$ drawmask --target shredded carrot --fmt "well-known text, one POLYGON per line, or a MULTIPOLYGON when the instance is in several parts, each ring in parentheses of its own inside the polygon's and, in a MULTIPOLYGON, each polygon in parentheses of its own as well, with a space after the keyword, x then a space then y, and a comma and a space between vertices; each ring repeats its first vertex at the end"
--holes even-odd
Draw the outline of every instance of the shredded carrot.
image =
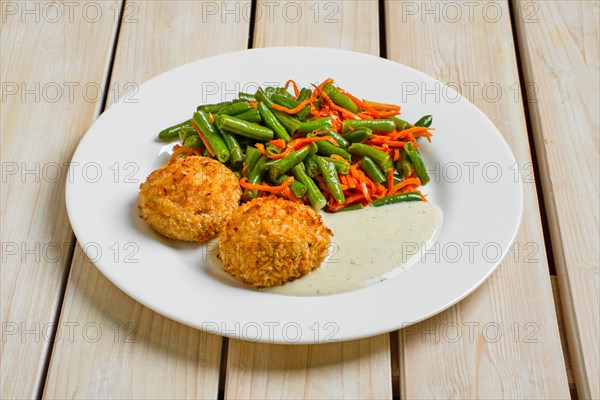
POLYGON ((293 86, 294 91, 296 99, 299 94, 300 90, 299 90, 298 86, 294 80, 290 79, 285 84, 286 91, 291 83, 293 86))
POLYGON ((289 109, 278 104, 273 104, 272 108, 286 113, 289 114, 295 114, 301 111, 306 105, 311 104, 316 100, 312 98, 310 98, 304 101, 303 101, 297 106, 292 109, 289 109))
POLYGON ((177 159, 182 153, 186 153, 186 156, 193 155, 201 155, 198 149, 185 146, 183 146, 176 144, 173 148, 174 151, 169 160, 169 162, 171 162, 177 159))
POLYGON ((191 124, 194 129, 195 129, 206 148, 210 154, 210 155, 214 157, 216 154, 215 152, 200 130, 192 120, 191 124))
POLYGON ((390 196, 394 194, 399 190, 405 187, 415 185, 413 186, 417 186, 421 185, 421 181, 417 178, 409 178, 395 185, 389 190, 387 195, 390 196))
POLYGON ((328 141, 333 144, 337 145, 337 142, 330 136, 320 136, 318 137, 310 137, 300 138, 293 140, 288 144, 288 148, 295 149, 293 150, 298 149, 305 146, 306 145, 314 142, 323 141, 328 141))
POLYGON ((395 105, 376 102, 371 101, 363 100, 363 103, 368 106, 371 107, 376 110, 381 111, 396 111, 400 112, 400 106, 395 105))
POLYGON ((279 154, 269 154, 262 143, 256 143, 255 146, 261 154, 267 158, 272 159, 280 159, 285 157, 291 153, 293 149, 289 147, 281 153, 279 154))
POLYGON ((272 140, 267 143, 269 143, 283 150, 284 149, 286 148, 286 143, 284 139, 275 139, 277 140, 272 140))
POLYGON ((246 177, 240 178, 240 187, 251 190, 257 190, 272 193, 277 193, 287 188, 294 180, 294 178, 290 176, 284 182, 284 183, 278 186, 260 185, 249 184, 246 177))
POLYGON ((251 107, 255 109, 256 109, 258 105, 258 101, 255 101, 251 102, 244 102, 247 104, 251 107))
POLYGON ((212 113, 209 112, 208 114, 209 118, 209 121, 212 123, 214 123, 215 120, 212 114, 212 113))
POLYGON ((387 172, 388 172, 387 180, 388 188, 388 194, 394 185, 394 172, 393 168, 389 168, 387 172))
POLYGON ((369 203, 373 200, 371 198, 365 181, 362 181, 360 185, 363 194, 368 203, 369 203))
POLYGON ((334 154, 330 155, 330 158, 337 159, 343 161, 348 161, 345 158, 337 154, 334 154))
POLYGON ((396 161, 400 158, 400 151, 398 149, 394 149, 394 153, 393 160, 396 161))
POLYGON ((359 108, 362 108, 366 110, 368 114, 366 115, 369 115, 371 120, 373 117, 377 118, 381 118, 380 113, 376 110, 365 103, 348 92, 340 88, 337 89, 343 94, 350 98, 359 108))

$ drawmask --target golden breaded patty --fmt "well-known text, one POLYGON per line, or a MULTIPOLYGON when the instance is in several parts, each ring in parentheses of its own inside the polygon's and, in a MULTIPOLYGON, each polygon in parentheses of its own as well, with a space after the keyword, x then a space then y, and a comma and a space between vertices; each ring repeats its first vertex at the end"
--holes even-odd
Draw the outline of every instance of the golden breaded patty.
POLYGON ((324 225, 320 216, 310 207, 272 196, 268 197, 258 198, 241 206, 235 210, 221 232, 219 254, 225 271, 241 281, 259 288, 280 285, 303 276, 320 266, 327 254, 332 231, 324 225))
POLYGON ((236 176, 225 165, 214 159, 196 156, 180 157, 151 173, 145 182, 141 184, 138 199, 139 215, 153 229, 168 238, 187 241, 205 242, 217 234, 229 218, 233 210, 238 208, 242 192, 236 176))

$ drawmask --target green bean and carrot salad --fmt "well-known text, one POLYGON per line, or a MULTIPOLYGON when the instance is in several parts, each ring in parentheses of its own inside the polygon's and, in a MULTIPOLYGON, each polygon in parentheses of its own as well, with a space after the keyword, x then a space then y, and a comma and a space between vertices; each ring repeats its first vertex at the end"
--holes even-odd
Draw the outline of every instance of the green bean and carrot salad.
POLYGON ((432 118, 429 114, 412 124, 399 118, 400 106, 359 99, 336 85, 330 77, 319 85, 300 89, 294 80, 290 80, 282 87, 259 88, 255 93, 240 93, 236 99, 215 104, 200 105, 190 119, 161 131, 158 138, 164 141, 180 140, 181 144, 175 144, 171 161, 182 156, 196 154, 214 158, 223 163, 239 177, 245 202, 261 196, 274 194, 293 201, 312 205, 316 209, 334 212, 358 209, 370 204, 376 206, 413 201, 427 201, 419 188, 430 180, 420 153, 421 137, 431 142, 432 118))

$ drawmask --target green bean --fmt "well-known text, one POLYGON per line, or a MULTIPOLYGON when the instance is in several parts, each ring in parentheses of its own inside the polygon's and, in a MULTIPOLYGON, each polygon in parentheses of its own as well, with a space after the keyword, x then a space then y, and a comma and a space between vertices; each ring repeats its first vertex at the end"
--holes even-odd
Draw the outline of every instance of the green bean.
POLYGON ((345 201, 345 197, 342 189, 340 183, 334 164, 326 160, 322 157, 317 157, 317 163, 318 165, 324 180, 329 190, 336 201, 342 205, 345 201))
POLYGON ((317 154, 318 150, 318 148, 316 144, 314 143, 312 143, 308 146, 310 149, 309 155, 313 155, 317 154))
POLYGON ((251 108, 251 109, 239 114, 236 114, 235 117, 239 119, 247 121, 247 122, 260 123, 263 121, 258 110, 256 109, 251 108))
POLYGON ((299 93, 297 99, 296 97, 296 101, 300 103, 301 102, 306 100, 310 98, 312 94, 312 90, 311 90, 307 88, 302 88, 299 93))
POLYGON ((292 109, 298 106, 300 103, 288 97, 277 94, 272 94, 271 99, 274 103, 282 106, 289 109, 292 109))
POLYGON ((318 165, 317 162, 317 156, 315 155, 310 155, 304 160, 304 164, 306 169, 307 174, 312 178, 314 178, 320 174, 320 170, 318 165))
POLYGON ((193 122, 198 130, 198 133, 203 135, 204 139, 210 146, 214 152, 218 160, 223 163, 227 162, 229 158, 229 150, 221 137, 210 122, 207 113, 200 111, 196 111, 193 116, 193 122))
POLYGON ((323 140, 316 142, 316 145, 320 154, 326 156, 331 156, 332 154, 336 154, 344 158, 349 160, 351 158, 351 154, 343 148, 336 146, 331 143, 323 140))
POLYGON ((254 147, 250 146, 247 146, 246 151, 246 153, 244 161, 246 165, 246 167, 245 176, 248 177, 254 168, 255 165, 261 156, 259 151, 254 147))
POLYGON ((277 119, 285 128, 289 135, 293 135, 301 124, 298 120, 286 113, 276 110, 271 110, 277 119))
POLYGON ((230 105, 224 107, 219 110, 218 114, 227 115, 237 115, 252 109, 249 105, 244 102, 237 102, 230 105))
POLYGON ((409 142, 405 144, 404 149, 410 159, 411 162, 414 167, 415 172, 417 176, 420 180, 423 185, 427 184, 430 179, 426 170, 424 162, 419 153, 413 146, 412 143, 409 142))
POLYGON ((370 129, 374 132, 379 132, 388 133, 393 131, 396 129, 395 122, 389 119, 358 120, 352 120, 348 119, 343 121, 342 126, 342 132, 345 133, 351 130, 365 127, 370 129))
POLYGON ((431 115, 427 115, 425 116, 424 116, 415 123, 414 126, 421 127, 430 127, 433 121, 433 119, 431 115))
POLYGON ((330 117, 326 117, 324 118, 318 119, 306 122, 301 123, 298 128, 297 131, 304 134, 310 133, 314 131, 318 131, 327 129, 331 129, 332 121, 330 117))
POLYGON ((349 143, 344 137, 333 130, 328 131, 330 132, 325 132, 321 134, 318 135, 321 136, 330 136, 338 143, 339 147, 346 148, 348 147, 349 143))
POLYGON ((391 117, 387 120, 393 121, 395 125, 397 131, 402 131, 413 127, 413 125, 406 121, 398 118, 396 117, 391 117))
POLYGON ((372 130, 368 128, 360 128, 346 132, 343 136, 348 142, 355 143, 361 143, 367 140, 371 137, 372 133, 372 130))
MULTIPOLYGON (((306 194, 307 188, 303 183, 295 179, 290 185, 289 188, 296 197, 300 199, 306 194)), ((289 177, 289 175, 284 174, 276 178, 269 178, 270 181, 277 185, 282 185, 289 177)))
POLYGON ((224 107, 233 104, 230 100, 225 102, 217 103, 215 104, 201 105, 197 107, 197 111, 202 111, 208 113, 216 114, 217 113, 224 107))
POLYGON ((334 212, 337 212, 350 211, 362 209, 365 207, 361 204, 363 203, 359 203, 344 207, 334 212))
POLYGON ((272 95, 277 93, 277 91, 275 87, 274 87, 269 86, 264 89, 265 93, 270 99, 272 95))
POLYGON ((349 173, 350 171, 350 163, 346 161, 341 160, 328 157, 322 157, 326 160, 334 164, 338 173, 338 174, 345 175, 349 173))
POLYGON ((409 176, 414 170, 414 168, 410 160, 410 159, 405 151, 402 151, 399 158, 396 162, 396 169, 400 172, 401 170, 404 176, 409 176))
POLYGON ((405 202, 422 201, 422 198, 420 194, 415 192, 411 192, 407 193, 396 194, 391 196, 385 197, 372 201, 370 205, 377 207, 396 203, 405 202))
POLYGON ((274 179, 280 176, 290 170, 295 166, 303 161, 308 155, 310 151, 310 146, 306 146, 298 150, 294 151, 293 150, 290 154, 283 158, 278 160, 271 165, 269 169, 269 175, 274 179))
POLYGON ((259 88, 255 94, 256 100, 263 103, 270 109, 273 107, 273 103, 262 88, 259 88))
POLYGON ((264 122, 268 127, 272 129, 276 137, 284 140, 287 144, 291 139, 286 130, 286 129, 279 121, 267 106, 263 102, 259 102, 257 107, 260 114, 264 122))
POLYGON ((365 156, 360 160, 359 165, 360 167, 370 179, 374 182, 378 184, 386 181, 386 179, 382 172, 378 168, 374 161, 370 158, 365 156))
MULTIPOLYGON (((262 168, 262 166, 267 160, 265 157, 261 156, 256 163, 252 171, 248 177, 248 183, 255 185, 261 184, 263 177, 264 179, 265 172, 262 168)), ((258 194, 258 190, 245 189, 243 194, 245 198, 250 199, 256 198, 258 194)))
POLYGON ((183 122, 167 128, 159 132, 158 138, 163 141, 169 141, 177 138, 179 134, 179 130, 183 128, 184 129, 191 127, 191 120, 187 120, 183 122))
POLYGON ((215 130, 220 134, 224 141, 229 151, 229 160, 234 168, 238 168, 242 166, 243 160, 243 153, 235 135, 225 130, 220 129, 218 126, 214 126, 215 130))
POLYGON ((293 169, 293 174, 296 179, 308 187, 306 193, 310 202, 314 209, 319 210, 323 208, 326 204, 326 200, 325 198, 313 180, 306 173, 305 168, 303 163, 298 163, 293 169))
POLYGON ((358 143, 353 143, 347 149, 350 154, 360 157, 368 157, 372 159, 380 168, 387 170, 390 166, 393 167, 393 162, 390 156, 386 153, 380 150, 364 144, 358 143))
POLYGON ((290 99, 293 99, 293 95, 284 87, 276 87, 275 90, 275 92, 277 95, 284 96, 290 99))
MULTIPOLYGON (((301 121, 306 121, 310 116, 311 118, 310 110, 310 106, 306 105, 301 111, 296 114, 296 117, 301 121)), ((304 89, 301 89, 296 100, 299 103, 306 100, 310 98, 312 94, 311 90, 306 88, 302 88, 304 89)))
POLYGON ((335 104, 352 112, 353 113, 358 113, 358 107, 350 98, 343 94, 332 84, 328 83, 323 87, 323 91, 335 104))
POLYGON ((256 101, 256 99, 254 95, 252 94, 241 92, 239 92, 238 95, 238 99, 241 101, 245 101, 252 102, 256 101))
POLYGON ((273 131, 266 127, 250 123, 228 115, 220 115, 216 118, 216 122, 219 127, 226 130, 239 135, 262 141, 269 141, 273 139, 273 131))
POLYGON ((196 134, 197 135, 192 135, 187 137, 183 142, 183 145, 187 147, 194 148, 199 148, 203 149, 204 147, 202 142, 198 135, 196 134))
POLYGON ((193 135, 197 135, 196 131, 195 131, 190 122, 189 126, 186 126, 179 129, 178 135, 181 141, 184 142, 186 138, 193 135))
POLYGON ((283 151, 278 147, 276 146, 271 143, 266 143, 265 145, 265 149, 268 154, 272 156, 280 154, 283 151))

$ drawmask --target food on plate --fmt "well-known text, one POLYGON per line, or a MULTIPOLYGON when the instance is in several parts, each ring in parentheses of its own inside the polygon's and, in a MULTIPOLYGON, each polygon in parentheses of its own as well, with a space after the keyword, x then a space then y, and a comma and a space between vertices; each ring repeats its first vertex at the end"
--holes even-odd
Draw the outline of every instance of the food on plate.
POLYGON ((418 189, 430 180, 418 149, 424 144, 423 137, 430 143, 432 116, 426 115, 413 124, 397 117, 400 113, 400 106, 359 99, 336 85, 330 77, 320 84, 300 89, 294 80, 290 80, 282 87, 259 88, 254 94, 240 92, 235 100, 213 104, 200 105, 189 120, 165 129, 159 133, 159 140, 181 139, 182 143, 175 146, 174 157, 195 152, 215 159, 235 172, 243 191, 242 201, 251 201, 259 197, 272 195, 302 204, 309 204, 316 210, 334 212, 358 209, 370 204, 376 206, 409 201, 427 201, 418 189))
POLYGON ((430 206, 419 188, 430 180, 419 149, 432 138, 432 116, 426 115, 413 124, 399 118, 400 106, 360 99, 338 86, 330 78, 311 88, 301 88, 291 79, 282 87, 260 88, 253 94, 240 92, 235 100, 198 106, 190 119, 159 132, 159 139, 165 141, 180 139, 167 166, 152 174, 140 193, 140 210, 152 227, 167 236, 178 239, 203 241, 220 231, 219 256, 223 270, 239 280, 260 289, 280 291, 296 295, 332 294, 364 286, 390 275, 397 266, 399 253, 405 266, 409 257, 396 249, 398 241, 391 242, 389 247, 361 248, 353 227, 339 228, 339 221, 330 220, 339 233, 343 248, 337 248, 338 256, 345 263, 335 266, 336 260, 303 279, 299 279, 320 267, 328 253, 332 232, 315 211, 335 212, 357 210, 369 205, 374 206, 356 213, 356 221, 368 221, 373 232, 379 232, 391 218, 386 207, 378 211, 377 207, 398 203, 412 203, 392 215, 403 217, 389 236, 402 241, 417 240, 429 243, 439 231, 441 213, 435 205, 430 206), (215 190, 217 183, 205 176, 185 186, 175 182, 171 170, 177 170, 189 160, 209 160, 228 172, 226 185, 215 190), (185 204, 178 203, 167 213, 161 201, 167 201, 163 179, 178 194, 193 201, 185 204), (201 220, 192 207, 209 201, 216 213, 203 210, 201 220), (424 229, 414 229, 412 224, 419 224, 424 229), (408 218, 416 209, 418 216, 408 218), (147 197, 155 203, 147 206, 147 197), (374 262, 382 268, 373 268, 374 262))
POLYGON ((277 286, 299 278, 319 267, 327 255, 332 231, 322 223, 321 216, 308 206, 273 196, 256 198, 244 204, 235 210, 225 225, 220 235, 219 255, 225 271, 241 281, 259 288, 277 286))
POLYGON ((188 156, 174 159, 149 175, 146 181, 141 184, 138 199, 139 215, 155 231, 169 238, 186 241, 205 242, 216 235, 234 210, 238 207, 242 193, 236 175, 223 164, 211 158, 188 154, 188 156))

